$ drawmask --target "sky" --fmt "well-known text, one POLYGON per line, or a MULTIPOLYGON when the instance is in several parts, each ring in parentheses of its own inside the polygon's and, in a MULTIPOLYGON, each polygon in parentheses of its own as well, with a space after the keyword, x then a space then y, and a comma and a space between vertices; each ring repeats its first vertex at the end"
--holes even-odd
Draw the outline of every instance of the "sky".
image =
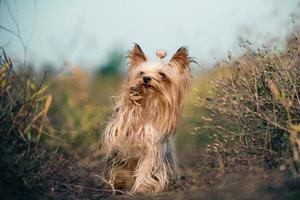
MULTIPOLYGON (((103 63, 109 54, 116 49, 125 55, 135 42, 139 44, 147 55, 151 58, 155 58, 155 50, 164 49, 168 54, 167 60, 180 46, 188 46, 190 50, 190 55, 196 58, 200 65, 208 66, 225 57, 229 51, 234 55, 242 54, 242 50, 239 46, 240 38, 247 39, 257 46, 262 44, 282 46, 293 28, 292 17, 293 13, 300 13, 299 0, 188 0, 147 0, 112 0, 106 1, 98 0, 0 0, 0 25, 16 33, 18 29, 14 20, 18 23, 20 35, 27 47, 27 60, 36 64, 49 63, 59 64, 65 61, 79 65, 87 69, 93 69, 103 63)), ((14 35, 0 28, 0 43, 15 60, 22 60, 24 55, 21 43, 14 35)))

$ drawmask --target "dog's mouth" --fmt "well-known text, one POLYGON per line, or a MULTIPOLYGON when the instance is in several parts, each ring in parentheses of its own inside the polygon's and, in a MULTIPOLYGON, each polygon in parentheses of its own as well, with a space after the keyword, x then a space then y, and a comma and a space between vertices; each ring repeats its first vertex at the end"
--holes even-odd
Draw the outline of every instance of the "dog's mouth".
POLYGON ((149 91, 150 92, 160 93, 161 94, 160 90, 156 87, 148 83, 144 83, 143 85, 142 83, 143 88, 145 88, 145 92, 149 91))
POLYGON ((152 85, 148 83, 143 83, 137 86, 130 87, 130 92, 132 96, 142 96, 150 92, 154 92, 157 91, 157 88, 152 85))
POLYGON ((155 91, 155 87, 148 83, 143 83, 142 86, 146 89, 154 89, 155 91))

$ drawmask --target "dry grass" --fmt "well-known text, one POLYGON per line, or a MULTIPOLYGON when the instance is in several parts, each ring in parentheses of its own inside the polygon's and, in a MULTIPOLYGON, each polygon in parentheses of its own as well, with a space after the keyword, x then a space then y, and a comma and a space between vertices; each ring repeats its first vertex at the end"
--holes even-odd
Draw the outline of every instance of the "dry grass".
POLYGON ((210 111, 210 115, 202 118, 205 124, 202 128, 214 130, 212 136, 214 142, 209 146, 208 151, 218 158, 217 164, 219 168, 220 172, 224 173, 238 163, 242 163, 250 168, 258 166, 269 168, 278 168, 283 169, 288 168, 295 176, 299 174, 300 139, 298 135, 300 126, 300 103, 299 99, 300 83, 300 68, 299 43, 297 38, 293 38, 290 42, 287 52, 280 53, 266 49, 260 50, 256 53, 250 52, 237 59, 230 58, 230 62, 222 64, 219 67, 227 70, 227 75, 220 79, 213 81, 213 88, 211 92, 212 96, 205 98, 201 98, 202 105, 210 111))
POLYGON ((42 163, 40 159, 42 156, 43 152, 39 150, 40 144, 44 137, 45 127, 48 125, 46 116, 51 103, 51 95, 44 94, 46 87, 43 86, 43 80, 38 84, 15 73, 13 67, 12 61, 8 58, 3 49, 1 49, 2 53, 0 57, 0 135, 0 143, 0 164, 1 188, 8 188, 8 191, 1 191, 1 194, 10 195, 14 188, 20 187, 24 189, 21 193, 32 187, 38 187, 35 174, 39 169, 42 163))
POLYGON ((33 81, 28 74, 21 71, 15 72, 13 68, 13 64, 2 48, 2 53, 0 57, 0 161, 0 197, 6 199, 32 199, 46 197, 63 198, 67 197, 77 198, 78 196, 93 197, 102 197, 104 193, 102 186, 102 180, 92 181, 95 179, 88 169, 81 169, 78 165, 76 160, 78 156, 71 152, 67 152, 58 145, 63 145, 61 138, 55 134, 47 116, 51 108, 52 100, 52 95, 48 94, 48 87, 44 82, 45 76, 39 81, 33 81))

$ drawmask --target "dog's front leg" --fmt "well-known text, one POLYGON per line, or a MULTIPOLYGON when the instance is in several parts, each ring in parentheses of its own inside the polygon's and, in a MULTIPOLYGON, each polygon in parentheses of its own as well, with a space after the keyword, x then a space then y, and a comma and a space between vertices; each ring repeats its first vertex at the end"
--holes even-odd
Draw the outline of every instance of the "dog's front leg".
POLYGON ((166 154, 168 146, 168 143, 159 143, 157 144, 149 145, 146 153, 139 161, 135 171, 135 182, 131 192, 146 193, 151 193, 160 192, 164 190, 167 186, 170 178, 170 166, 167 160, 166 154))

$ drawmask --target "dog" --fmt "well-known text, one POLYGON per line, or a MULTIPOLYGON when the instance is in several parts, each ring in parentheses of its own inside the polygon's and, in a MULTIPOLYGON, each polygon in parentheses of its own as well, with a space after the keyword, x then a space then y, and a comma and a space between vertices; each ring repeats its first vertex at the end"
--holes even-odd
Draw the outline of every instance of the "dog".
POLYGON ((172 181, 176 181, 177 177, 175 170, 176 166, 174 149, 173 145, 174 135, 179 122, 181 112, 183 107, 184 99, 188 91, 191 80, 191 72, 190 63, 194 60, 189 56, 187 47, 180 47, 168 63, 162 60, 166 56, 166 52, 161 50, 157 51, 158 61, 150 61, 144 53, 139 45, 135 44, 128 55, 128 71, 120 98, 116 103, 115 110, 110 118, 103 135, 103 143, 106 148, 106 163, 104 175, 106 180, 114 191, 120 190, 135 193, 157 193, 165 190, 172 181))

